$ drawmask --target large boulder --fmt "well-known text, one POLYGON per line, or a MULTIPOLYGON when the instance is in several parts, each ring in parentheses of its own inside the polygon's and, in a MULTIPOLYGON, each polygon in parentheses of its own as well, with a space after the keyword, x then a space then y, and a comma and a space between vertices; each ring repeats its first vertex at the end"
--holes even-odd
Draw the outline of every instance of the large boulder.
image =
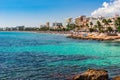
POLYGON ((120 80, 120 76, 115 76, 117 77, 113 78, 113 80, 120 80))
POLYGON ((73 80, 108 80, 109 76, 108 77, 108 72, 104 70, 100 70, 92 69, 88 69, 86 72, 79 74, 73 77, 73 80))

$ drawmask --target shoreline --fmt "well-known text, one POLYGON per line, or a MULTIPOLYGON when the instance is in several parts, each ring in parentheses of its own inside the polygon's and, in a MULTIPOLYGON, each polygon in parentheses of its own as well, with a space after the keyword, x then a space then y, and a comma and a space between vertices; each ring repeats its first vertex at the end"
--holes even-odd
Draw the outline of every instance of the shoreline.
POLYGON ((104 41, 120 41, 120 35, 116 34, 112 35, 114 34, 110 35, 109 35, 105 33, 92 32, 94 33, 80 32, 82 33, 74 33, 67 37, 69 38, 78 39, 87 40, 91 40, 104 41))
POLYGON ((92 32, 94 33, 82 32, 78 32, 74 33, 76 32, 64 31, 0 31, 1 32, 28 32, 32 33, 30 32, 35 33, 40 33, 49 34, 62 35, 68 38, 76 39, 85 40, 90 40, 103 41, 107 41, 120 42, 120 34, 117 36, 109 36, 104 33, 92 32))
POLYGON ((54 34, 67 35, 71 35, 71 32, 69 31, 0 31, 1 32, 27 32, 40 33, 50 34, 54 34))
POLYGON ((56 34, 61 35, 63 35, 68 38, 76 39, 85 40, 90 40, 103 41, 107 41, 120 42, 120 35, 110 36, 107 35, 103 33, 90 33, 84 32, 79 33, 75 34, 73 32, 67 31, 68 32, 64 31, 37 31, 37 33, 42 33, 53 34, 58 35, 56 34), (83 36, 83 33, 86 34, 88 34, 88 36, 83 36))
POLYGON ((69 36, 71 35, 71 32, 67 31, 37 31, 37 33, 41 33, 50 34, 60 35, 69 36))

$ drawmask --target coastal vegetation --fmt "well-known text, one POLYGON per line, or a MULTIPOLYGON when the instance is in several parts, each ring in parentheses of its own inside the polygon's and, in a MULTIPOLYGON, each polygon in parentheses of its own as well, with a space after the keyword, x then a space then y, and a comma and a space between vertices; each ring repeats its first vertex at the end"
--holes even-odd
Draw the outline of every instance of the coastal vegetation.
POLYGON ((120 17, 118 17, 115 21, 115 25, 120 33, 120 17))
POLYGON ((72 30, 76 28, 77 27, 79 27, 74 24, 67 24, 66 27, 67 30, 72 30))

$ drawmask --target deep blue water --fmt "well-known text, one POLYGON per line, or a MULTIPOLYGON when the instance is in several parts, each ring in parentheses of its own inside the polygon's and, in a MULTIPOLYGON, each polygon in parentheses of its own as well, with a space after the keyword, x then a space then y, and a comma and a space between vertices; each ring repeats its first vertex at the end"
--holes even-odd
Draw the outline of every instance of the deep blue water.
POLYGON ((72 75, 85 71, 89 68, 102 69, 108 70, 109 72, 110 77, 117 76, 115 75, 120 75, 120 42, 106 42, 83 40, 76 40, 67 38, 64 36, 60 35, 44 34, 37 33, 19 32, 0 32, 0 80, 49 80, 65 80, 69 78, 72 75))

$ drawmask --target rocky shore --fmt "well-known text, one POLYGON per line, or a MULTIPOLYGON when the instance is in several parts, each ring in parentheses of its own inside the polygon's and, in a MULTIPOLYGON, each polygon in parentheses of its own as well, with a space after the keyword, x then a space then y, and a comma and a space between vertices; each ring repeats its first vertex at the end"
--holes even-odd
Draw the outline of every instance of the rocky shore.
POLYGON ((69 36, 67 37, 69 38, 78 39, 91 40, 97 40, 101 41, 114 40, 120 40, 120 35, 116 34, 112 34, 102 33, 88 33, 85 32, 81 33, 73 33, 69 36))
POLYGON ((108 71, 104 70, 101 70, 97 69, 99 70, 95 69, 88 69, 86 72, 78 74, 74 76, 73 76, 72 80, 120 80, 120 76, 117 76, 111 79, 109 79, 108 71))

